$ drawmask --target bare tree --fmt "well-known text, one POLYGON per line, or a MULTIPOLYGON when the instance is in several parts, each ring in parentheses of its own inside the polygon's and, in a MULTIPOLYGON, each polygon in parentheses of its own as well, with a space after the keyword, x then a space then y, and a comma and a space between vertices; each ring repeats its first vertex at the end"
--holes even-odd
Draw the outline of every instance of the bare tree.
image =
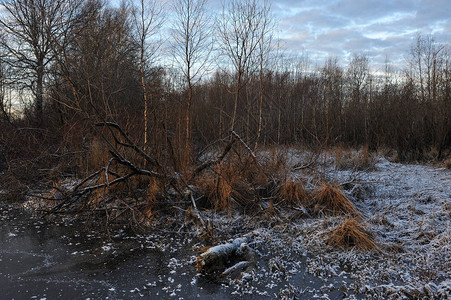
POLYGON ((156 0, 140 0, 137 6, 133 5, 132 14, 137 37, 137 42, 139 46, 140 55, 139 57, 141 81, 144 106, 143 114, 144 124, 144 149, 146 149, 148 138, 148 120, 149 98, 149 93, 146 82, 146 70, 159 47, 160 43, 149 43, 149 39, 150 39, 156 36, 164 23, 164 19, 162 15, 162 7, 159 7, 156 0))
MULTIPOLYGON (((4 60, 6 56, 6 50, 5 52, 3 48, 0 48, 0 114, 1 112, 3 118, 9 122, 10 122, 10 120, 8 110, 8 105, 6 102, 6 65, 4 61, 4 60)), ((0 32, 0 41, 4 38, 0 32)), ((2 44, 1 41, 0 44, 2 44)))
POLYGON ((141 86, 143 95, 144 107, 143 113, 144 123, 144 150, 147 146, 148 130, 149 92, 147 88, 146 79, 146 70, 159 47, 160 43, 149 43, 149 40, 157 35, 164 22, 164 18, 162 16, 162 7, 159 7, 156 0, 140 0, 138 5, 134 5, 132 10, 134 26, 136 31, 136 37, 139 48, 139 63, 141 79, 141 86))
POLYGON ((231 91, 234 95, 234 104, 230 128, 233 132, 235 128, 237 109, 240 92, 245 84, 246 80, 245 76, 251 72, 251 68, 256 68, 258 65, 255 60, 257 50, 264 37, 264 31, 268 22, 270 8, 267 2, 262 2, 255 0, 231 0, 227 8, 223 7, 222 15, 218 21, 218 30, 219 42, 222 53, 230 62, 233 68, 235 78, 234 89, 231 91))
POLYGON ((265 69, 269 66, 269 61, 273 47, 273 40, 274 38, 272 34, 274 30, 274 24, 272 18, 266 17, 261 24, 262 28, 260 32, 261 36, 261 40, 258 46, 257 51, 257 57, 259 72, 259 94, 258 117, 258 121, 257 136, 255 140, 255 144, 254 149, 256 149, 261 135, 263 123, 263 117, 262 115, 263 111, 264 89, 263 85, 265 69))
POLYGON ((365 140, 367 140, 368 133, 367 118, 367 106, 366 91, 369 81, 369 58, 364 54, 353 54, 347 70, 347 79, 348 91, 350 98, 348 104, 350 120, 350 126, 347 131, 353 135, 351 138, 354 141, 360 140, 361 130, 364 129, 363 135, 365 136, 365 140))
POLYGON ((0 21, 1 29, 7 37, 1 45, 8 51, 8 60, 9 64, 21 72, 20 77, 26 79, 23 83, 30 87, 35 98, 34 102, 35 116, 38 123, 42 123, 44 91, 44 81, 49 66, 54 59, 54 55, 52 51, 52 44, 54 40, 58 40, 63 37, 67 29, 68 22, 71 18, 72 14, 78 6, 79 1, 75 0, 1 0, 0 5, 4 8, 4 12, 1 16, 0 21))
POLYGON ((187 93, 185 115, 185 143, 184 143, 186 163, 188 162, 190 157, 191 133, 191 129, 190 118, 193 94, 193 88, 196 83, 200 81, 203 76, 208 70, 209 59, 212 49, 213 43, 211 37, 211 29, 206 12, 206 0, 176 0, 174 4, 174 10, 176 14, 176 19, 173 25, 173 30, 172 34, 173 40, 173 55, 176 62, 181 66, 181 70, 186 81, 187 93))
POLYGON ((409 61, 410 65, 410 69, 408 73, 409 77, 419 83, 420 94, 422 102, 423 101, 435 99, 436 85, 437 66, 442 60, 440 53, 445 47, 445 45, 436 42, 431 34, 424 36, 418 33, 415 43, 413 43, 410 49, 410 56, 409 61))
POLYGON ((0 61, 0 111, 3 117, 7 120, 9 120, 9 115, 7 112, 7 105, 5 102, 6 86, 5 81, 5 77, 3 64, 1 60, 0 61))

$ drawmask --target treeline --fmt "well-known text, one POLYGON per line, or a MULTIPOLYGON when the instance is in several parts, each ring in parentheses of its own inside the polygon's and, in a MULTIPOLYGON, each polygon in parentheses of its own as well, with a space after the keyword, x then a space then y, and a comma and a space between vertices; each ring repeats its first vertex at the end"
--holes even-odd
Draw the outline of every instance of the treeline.
POLYGON ((4 160, 10 162, 21 157, 34 162, 40 159, 43 166, 59 163, 62 157, 70 162, 66 171, 77 169, 83 174, 108 162, 108 154, 93 155, 98 147, 118 147, 125 143, 107 126, 99 126, 108 122, 116 123, 133 143, 163 165, 170 165, 180 173, 195 160, 205 146, 228 138, 233 130, 254 150, 260 145, 287 144, 318 145, 325 147, 340 145, 355 147, 366 145, 371 149, 389 148, 397 151, 401 159, 422 159, 426 153, 433 152, 436 159, 445 158, 451 148, 450 48, 435 42, 431 36, 418 36, 411 49, 405 69, 393 70, 388 62, 384 71, 372 74, 369 57, 355 53, 344 68, 335 57, 328 59, 322 66, 313 67, 303 58, 286 58, 280 55, 274 38, 275 28, 268 3, 254 0, 232 0, 216 18, 208 14, 206 0, 176 0, 173 7, 159 7, 156 1, 124 2, 115 8, 100 0, 4 0, 0 20, 0 108, 1 112, 0 135, 4 160), (171 45, 163 49, 163 38, 168 33, 164 43, 171 45), (170 9, 171 19, 165 19, 170 9))
MULTIPOLYGON (((285 70, 278 68, 264 71, 262 80, 256 75, 250 77, 239 102, 239 125, 236 129, 249 141, 255 141, 259 125, 259 113, 263 115, 260 142, 272 144, 315 144, 342 145, 352 147, 367 145, 373 150, 386 148, 396 150, 401 160, 443 159, 449 153, 451 142, 451 108, 449 52, 434 43, 432 37, 419 36, 413 47, 412 64, 401 71, 392 71, 391 65, 387 63, 385 71, 377 74, 371 74, 368 56, 360 55, 353 55, 347 67, 342 67, 335 58, 327 59, 324 65, 312 70, 299 70, 289 67, 285 70), (263 103, 260 113, 258 103, 261 90, 263 94, 263 103)), ((214 79, 202 86, 202 97, 207 100, 196 112, 196 129, 213 139, 221 136, 228 127, 231 104, 226 91, 232 86, 231 77, 219 72, 214 79)))

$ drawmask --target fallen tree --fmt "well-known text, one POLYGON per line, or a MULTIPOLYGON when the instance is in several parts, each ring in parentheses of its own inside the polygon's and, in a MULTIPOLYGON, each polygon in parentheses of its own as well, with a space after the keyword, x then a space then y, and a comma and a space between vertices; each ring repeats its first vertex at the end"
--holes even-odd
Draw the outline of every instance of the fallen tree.
POLYGON ((210 248, 205 252, 200 255, 197 259, 196 267, 198 272, 204 274, 212 274, 219 273, 223 276, 228 276, 236 272, 248 269, 256 264, 257 259, 257 255, 256 251, 249 247, 248 242, 251 240, 247 237, 241 237, 243 238, 238 238, 229 243, 218 245, 210 248))

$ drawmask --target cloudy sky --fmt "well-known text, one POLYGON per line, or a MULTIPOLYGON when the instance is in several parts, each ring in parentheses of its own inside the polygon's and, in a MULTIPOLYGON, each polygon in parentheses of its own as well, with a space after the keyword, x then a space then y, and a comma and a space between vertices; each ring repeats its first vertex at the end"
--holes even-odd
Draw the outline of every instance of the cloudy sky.
MULTIPOLYGON (((415 40, 418 33, 425 35, 431 34, 438 43, 451 45, 451 0, 284 0, 269 0, 274 15, 277 21, 282 44, 288 53, 295 55, 305 52, 314 64, 322 64, 327 57, 336 56, 341 64, 346 65, 350 56, 354 53, 367 55, 374 69, 382 68, 387 58, 393 65, 403 66, 410 47, 415 40)), ((227 0, 207 0, 213 10, 220 10, 222 1, 227 4, 227 0)))
MULTIPOLYGON (((306 52, 313 64, 322 64, 327 57, 336 56, 341 64, 346 65, 352 53, 365 54, 370 58, 370 63, 374 69, 382 68, 387 57, 393 65, 403 66, 410 47, 415 40, 417 34, 431 34, 438 43, 451 45, 451 0, 268 0, 277 23, 282 46, 289 55, 299 55, 306 52)), ((213 17, 214 12, 219 13, 223 3, 227 4, 228 0, 206 0, 213 17)), ((173 0, 155 0, 170 5, 173 0)), ((118 4, 121 0, 110 0, 114 4, 118 4)))
POLYGON ((417 33, 432 34, 436 41, 445 44, 451 42, 451 0, 403 0, 397 1, 377 0, 271 0, 273 12, 278 20, 281 40, 288 51, 295 53, 305 50, 313 61, 321 63, 326 57, 333 56, 338 57, 341 63, 346 64, 349 57, 352 53, 363 53, 368 55, 373 66, 382 66, 387 56, 393 64, 403 64, 410 46, 415 40, 417 33))

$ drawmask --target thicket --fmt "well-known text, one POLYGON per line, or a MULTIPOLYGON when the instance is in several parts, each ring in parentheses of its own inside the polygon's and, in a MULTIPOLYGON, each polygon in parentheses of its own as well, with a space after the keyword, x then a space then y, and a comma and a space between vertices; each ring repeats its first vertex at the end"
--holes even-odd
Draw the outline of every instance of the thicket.
MULTIPOLYGON (((332 146, 366 147, 372 151, 383 149, 395 150, 401 160, 445 159, 451 150, 451 113, 449 48, 434 41, 431 36, 418 36, 411 49, 409 64, 402 70, 393 70, 388 62, 383 72, 371 73, 369 57, 355 53, 345 68, 334 58, 328 59, 323 66, 312 68, 304 58, 287 58, 277 54, 273 25, 268 4, 252 0, 234 1, 224 9, 215 26, 206 26, 213 17, 206 14, 205 0, 177 0, 175 14, 179 17, 172 21, 171 52, 177 65, 170 68, 162 62, 169 58, 159 48, 161 41, 158 37, 164 29, 163 11, 155 1, 123 4, 116 9, 99 0, 18 1, 2 1, 0 40, 0 167, 3 174, 2 185, 10 187, 19 199, 31 184, 61 189, 63 178, 86 178, 73 188, 71 196, 77 199, 90 195, 90 203, 101 203, 106 199, 94 195, 96 190, 139 191, 139 211, 149 214, 153 204, 173 192, 182 198, 189 194, 200 196, 193 185, 205 188, 203 195, 211 207, 227 207, 231 198, 242 199, 245 207, 257 192, 248 195, 243 192, 255 189, 257 182, 264 182, 268 189, 274 182, 256 159, 255 154, 259 147, 274 145, 298 145, 325 149, 332 146), (227 162, 226 156, 232 150, 234 158, 227 162)), ((63 204, 73 203, 65 198, 63 204)))

